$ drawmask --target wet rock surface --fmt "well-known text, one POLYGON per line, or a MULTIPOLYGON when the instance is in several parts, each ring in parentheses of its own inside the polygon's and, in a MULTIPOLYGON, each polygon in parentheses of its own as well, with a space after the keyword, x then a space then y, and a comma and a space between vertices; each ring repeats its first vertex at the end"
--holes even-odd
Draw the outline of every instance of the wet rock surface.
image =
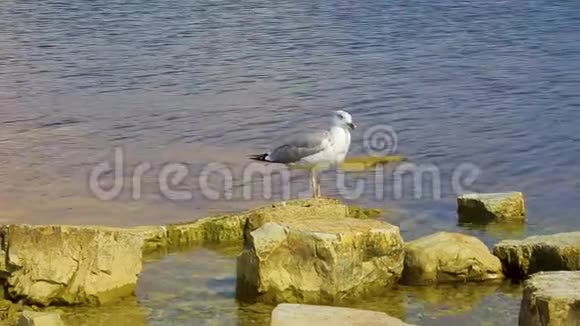
POLYGON ((396 318, 390 316, 385 313, 373 311, 348 308, 298 304, 279 304, 272 312, 271 326, 317 326, 321 325, 350 326, 401 326, 410 325, 396 318))
POLYGON ((486 245, 477 238, 459 233, 440 232, 405 244, 405 261, 402 282, 409 285, 419 285, 443 283, 498 280, 503 278, 501 261, 492 255, 486 245))
POLYGON ((101 304, 111 302, 122 297, 132 295, 142 266, 142 256, 143 238, 125 229, 98 227, 47 226, 12 225, 3 228, 3 243, 6 254, 6 264, 4 272, 6 292, 11 299, 44 306, 54 304, 101 304))
POLYGON ((507 193, 478 193, 461 195, 457 198, 459 222, 463 223, 486 224, 496 222, 518 222, 520 223, 525 221, 526 212, 523 194, 520 192, 511 192, 507 193))
POLYGON ((379 221, 326 217, 328 218, 286 220, 278 223, 268 222, 250 234, 244 250, 237 260, 237 295, 241 300, 274 303, 288 302, 317 303, 337 302, 347 298, 360 297, 382 290, 398 281, 402 272, 404 255, 403 242, 397 227, 379 221))
POLYGON ((493 253, 502 261, 504 272, 508 277, 517 278, 523 278, 531 274, 541 271, 574 270, 580 270, 580 232, 568 232, 550 235, 532 236, 522 240, 505 240, 500 242, 494 246, 493 253))
POLYGON ((525 283, 523 296, 519 318, 519 325, 524 326, 571 326, 580 325, 580 271, 558 271, 556 272, 542 272, 532 275, 525 283))

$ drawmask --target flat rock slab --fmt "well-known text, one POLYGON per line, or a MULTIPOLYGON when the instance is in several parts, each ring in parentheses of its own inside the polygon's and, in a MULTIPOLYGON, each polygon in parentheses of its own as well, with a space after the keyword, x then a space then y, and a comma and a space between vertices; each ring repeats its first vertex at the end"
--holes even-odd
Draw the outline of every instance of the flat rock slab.
POLYGON ((525 283, 519 318, 519 325, 524 326, 580 326, 580 271, 558 271, 556 272, 542 272, 532 275, 525 283))
POLYGON ((127 229, 85 226, 47 226, 11 225, 3 228, 3 242, 6 260, 3 273, 6 278, 6 293, 14 300, 24 300, 25 303, 41 305, 60 304, 101 304, 110 302, 134 293, 137 277, 142 267, 142 250, 144 238, 127 229))
POLYGON ((508 277, 521 279, 531 274, 541 271, 574 270, 580 270, 580 232, 569 232, 550 235, 534 236, 529 237, 523 240, 505 240, 500 242, 494 246, 493 253, 502 261, 504 272, 508 277))
POLYGON ((409 325, 398 319, 390 316, 385 313, 379 312, 347 308, 298 304, 280 304, 272 312, 271 326, 319 326, 323 325, 344 326, 402 326, 409 325))
POLYGON ((302 202, 292 202, 294 201, 280 203, 253 211, 248 216, 248 220, 244 231, 246 240, 250 235, 250 233, 268 222, 278 222, 283 223, 306 219, 329 218, 343 218, 348 216, 348 206, 334 200, 330 200, 323 199, 302 202))
POLYGON ((523 193, 519 192, 510 192, 508 193, 483 193, 467 194, 459 196, 457 200, 459 221, 461 223, 489 224, 495 222, 525 222, 526 212, 523 193))
POLYGON ((64 326, 59 314, 50 312, 39 312, 24 310, 18 322, 18 326, 64 326))
POLYGON ((404 256, 403 242, 398 227, 375 220, 363 220, 348 218, 323 218, 321 219, 289 220, 278 223, 268 222, 250 234, 244 249, 237 261, 237 295, 240 300, 252 302, 256 301, 272 303, 322 303, 337 302, 347 298, 356 298, 380 291, 397 282, 402 272, 404 256))
POLYGON ((498 280, 503 278, 501 261, 492 255, 486 245, 477 238, 459 233, 439 232, 410 242, 405 244, 405 261, 402 280, 404 284, 415 285, 445 283, 498 280))
MULTIPOLYGON (((167 245, 173 247, 188 246, 194 244, 217 244, 242 241, 249 233, 264 224, 271 221, 291 220, 298 218, 344 217, 369 218, 381 214, 380 210, 348 206, 337 200, 331 199, 298 199, 269 205, 237 214, 230 214, 200 219, 196 221, 188 223, 171 224, 166 226, 167 245)), ((147 241, 148 246, 154 245, 156 241, 147 241)))

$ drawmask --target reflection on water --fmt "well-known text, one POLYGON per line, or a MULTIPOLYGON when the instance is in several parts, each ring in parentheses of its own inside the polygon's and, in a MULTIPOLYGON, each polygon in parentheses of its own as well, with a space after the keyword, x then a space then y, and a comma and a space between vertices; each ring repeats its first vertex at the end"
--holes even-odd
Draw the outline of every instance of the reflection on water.
MULTIPOLYGON (((147 264, 138 284, 138 297, 143 310, 148 312, 148 319, 151 325, 164 325, 171 321, 186 325, 269 325, 270 314, 273 307, 262 304, 240 304, 235 301, 235 257, 240 250, 239 246, 196 250, 174 254, 163 258, 159 261, 147 264)), ((521 291, 519 286, 507 283, 485 284, 470 284, 416 287, 396 286, 378 297, 344 304, 347 306, 384 312, 412 323, 423 325, 442 325, 446 322, 465 324, 479 324, 487 322, 502 325, 508 325, 517 323, 521 291)))

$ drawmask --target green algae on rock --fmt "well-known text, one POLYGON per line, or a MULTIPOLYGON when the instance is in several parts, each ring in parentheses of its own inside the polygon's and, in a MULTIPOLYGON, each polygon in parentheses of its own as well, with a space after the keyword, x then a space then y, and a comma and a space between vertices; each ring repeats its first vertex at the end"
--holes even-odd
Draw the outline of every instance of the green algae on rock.
POLYGON ((375 218, 379 217, 385 213, 382 209, 374 208, 366 208, 358 206, 353 205, 349 205, 348 207, 347 216, 349 217, 361 219, 375 218))
POLYGON ((503 222, 507 221, 514 222, 525 222, 526 211, 523 194, 520 192, 511 192, 509 193, 482 193, 466 194, 458 197, 457 201, 458 205, 459 222, 464 223, 487 224, 493 222, 503 222))
POLYGON ((335 303, 347 299, 362 297, 381 291, 398 281, 402 272, 404 255, 403 243, 398 227, 377 220, 361 220, 344 217, 342 218, 321 218, 295 219, 266 223, 250 233, 244 250, 237 260, 237 295, 240 300, 250 302, 255 301, 271 303, 291 302, 308 303, 335 303))
POLYGON ((539 271, 572 270, 580 270, 580 232, 568 232, 550 235, 532 236, 522 240, 505 240, 496 244, 493 249, 493 253, 502 261, 504 273, 509 277, 521 279, 539 271))
POLYGON ((137 277, 142 267, 142 256, 143 238, 126 229, 89 226, 46 226, 11 225, 3 227, 3 243, 6 254, 6 277, 5 290, 9 298, 43 306, 54 304, 101 304, 111 302, 134 293, 137 277))
POLYGON ((405 261, 402 280, 403 284, 415 285, 444 283, 498 280, 503 278, 501 261, 492 255, 486 245, 477 238, 459 233, 440 232, 415 240, 405 244, 405 261))
POLYGON ((247 214, 244 213, 240 214, 231 214, 213 217, 204 218, 190 223, 183 223, 167 225, 167 241, 169 246, 178 247, 209 243, 225 243, 243 240, 243 230, 247 218, 247 214))
POLYGON ((519 317, 519 324, 529 326, 543 326, 550 325, 554 326, 563 325, 580 325, 580 271, 557 271, 555 272, 540 272, 532 275, 525 283, 524 290, 519 317))
POLYGON ((143 237, 143 248, 142 246, 143 255, 148 255, 156 253, 161 252, 165 253, 168 246, 167 228, 164 226, 140 226, 127 229, 127 230, 132 232, 136 235, 143 237))

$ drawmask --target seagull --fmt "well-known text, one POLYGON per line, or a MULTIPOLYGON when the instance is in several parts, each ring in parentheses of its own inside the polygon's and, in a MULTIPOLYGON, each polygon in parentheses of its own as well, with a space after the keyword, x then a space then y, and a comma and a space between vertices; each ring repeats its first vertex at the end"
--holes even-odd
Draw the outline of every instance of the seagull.
POLYGON ((340 110, 332 112, 331 123, 330 129, 298 134, 285 143, 275 148, 271 151, 267 153, 252 155, 248 157, 253 160, 270 163, 278 163, 297 168, 309 170, 312 193, 314 198, 320 198, 320 185, 317 179, 317 170, 330 167, 336 167, 343 162, 348 152, 351 141, 351 136, 350 131, 355 129, 357 125, 353 124, 351 115, 345 111, 340 110))

